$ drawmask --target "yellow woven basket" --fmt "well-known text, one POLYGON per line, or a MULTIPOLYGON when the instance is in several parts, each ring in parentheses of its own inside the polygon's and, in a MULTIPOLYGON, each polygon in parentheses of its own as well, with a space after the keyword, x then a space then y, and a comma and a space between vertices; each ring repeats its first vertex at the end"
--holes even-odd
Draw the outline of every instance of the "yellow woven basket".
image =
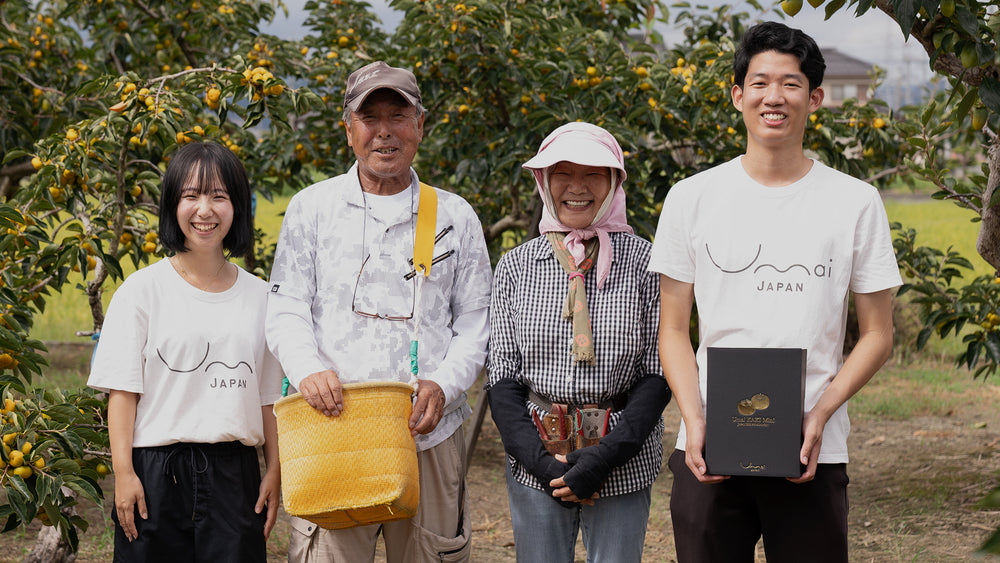
POLYGON ((338 529, 408 518, 415 515, 419 499, 419 485, 415 443, 408 428, 413 388, 406 383, 379 382, 343 385, 344 409, 338 417, 328 417, 309 406, 299 393, 279 399, 274 406, 278 430, 284 507, 287 513, 309 520, 326 529, 338 529))

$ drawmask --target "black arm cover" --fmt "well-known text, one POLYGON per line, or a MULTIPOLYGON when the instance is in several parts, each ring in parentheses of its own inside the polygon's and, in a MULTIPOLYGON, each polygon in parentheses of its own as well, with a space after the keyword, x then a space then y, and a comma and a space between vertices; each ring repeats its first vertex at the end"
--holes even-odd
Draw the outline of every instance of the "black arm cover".
POLYGON ((605 435, 597 445, 573 451, 566 457, 571 467, 564 476, 564 480, 577 498, 587 499, 599 490, 613 468, 623 465, 638 453, 659 421, 663 410, 672 396, 664 376, 648 376, 639 380, 631 389, 628 401, 619 421, 609 434, 605 435))
POLYGON ((551 492, 550 481, 563 475, 569 466, 556 460, 543 446, 540 437, 527 409, 528 388, 511 379, 502 379, 491 387, 487 392, 491 414, 501 436, 505 451, 516 459, 534 476, 540 481, 547 491, 551 492))

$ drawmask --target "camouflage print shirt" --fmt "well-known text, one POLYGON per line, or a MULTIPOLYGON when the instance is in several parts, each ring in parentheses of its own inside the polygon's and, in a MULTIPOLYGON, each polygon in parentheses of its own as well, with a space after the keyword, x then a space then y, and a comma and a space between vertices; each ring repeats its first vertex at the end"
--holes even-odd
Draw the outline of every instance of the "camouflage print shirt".
POLYGON ((470 413, 465 391, 473 384, 485 361, 488 332, 488 311, 492 272, 481 224, 471 206, 461 197, 439 189, 436 234, 451 227, 435 244, 434 257, 449 255, 434 265, 418 296, 416 278, 403 278, 410 271, 417 213, 418 176, 411 169, 412 204, 404 204, 395 214, 373 213, 373 206, 360 187, 356 165, 345 174, 315 184, 294 195, 286 210, 271 275, 266 330, 268 343, 293 385, 298 386, 305 377, 328 368, 334 370, 342 383, 410 380, 409 348, 414 328, 414 312, 419 319, 419 378, 433 380, 441 386, 446 398, 445 416, 431 433, 417 437, 417 450, 427 450, 452 435, 470 413), (374 314, 406 320, 375 319, 374 314))

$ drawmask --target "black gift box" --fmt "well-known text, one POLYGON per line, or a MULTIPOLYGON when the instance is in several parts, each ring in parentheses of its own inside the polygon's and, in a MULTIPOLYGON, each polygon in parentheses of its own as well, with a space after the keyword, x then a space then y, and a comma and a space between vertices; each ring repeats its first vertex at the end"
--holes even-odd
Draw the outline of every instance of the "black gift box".
POLYGON ((801 446, 806 364, 806 350, 778 348, 711 348, 707 349, 707 386, 705 458, 709 475, 727 475, 797 477, 804 471, 799 459, 801 446))

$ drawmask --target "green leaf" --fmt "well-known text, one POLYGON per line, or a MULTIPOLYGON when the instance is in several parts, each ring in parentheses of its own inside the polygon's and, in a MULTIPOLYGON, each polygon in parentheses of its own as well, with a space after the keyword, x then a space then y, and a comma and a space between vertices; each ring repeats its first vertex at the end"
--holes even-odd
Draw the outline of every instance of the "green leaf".
POLYGON ((79 546, 79 538, 76 526, 67 526, 65 527, 60 527, 63 539, 69 544, 73 553, 77 553, 79 546))
POLYGON ((834 0, 828 3, 825 7, 825 15, 824 19, 828 20, 839 10, 844 6, 846 0, 834 0))
POLYGON ((977 552, 987 554, 1000 554, 1000 529, 997 529, 980 547, 977 552))
POLYGON ((73 460, 65 458, 60 458, 51 461, 46 467, 47 471, 65 474, 74 474, 80 472, 80 466, 73 460))
POLYGON ((97 79, 85 82, 76 90, 75 95, 80 97, 84 97, 93 92, 104 87, 104 79, 97 79))
POLYGON ((916 0, 893 0, 895 10, 896 20, 904 36, 904 40, 908 39, 917 15, 918 7, 916 0))
POLYGON ((78 515, 74 515, 69 517, 68 521, 81 531, 86 532, 90 525, 88 521, 84 518, 78 515))
POLYGON ((29 153, 23 150, 19 149, 10 149, 4 157, 3 162, 5 164, 12 161, 29 156, 29 153))
POLYGON ((931 119, 935 113, 937 109, 937 101, 931 101, 927 106, 921 116, 921 124, 926 127, 931 119))
MULTIPOLYGON (((30 521, 29 514, 28 516, 29 510, 24 497, 16 494, 8 494, 8 500, 9 504, 17 518, 22 522, 26 523, 30 521)), ((21 479, 19 477, 13 476, 13 478, 21 479)))
POLYGON ((985 76, 979 88, 979 96, 985 106, 995 113, 1000 113, 1000 81, 990 76, 985 76))
POLYGON ((975 15, 963 5, 956 6, 956 12, 955 16, 961 28, 968 34, 974 37, 978 36, 979 25, 979 21, 976 15, 975 15))
MULTIPOLYGON (((965 364, 968 369, 973 369, 978 362, 983 346, 977 341, 970 341, 967 347, 967 350, 964 355, 965 364)), ((958 359, 961 363, 962 358, 958 359)))
POLYGON ((993 363, 1000 363, 1000 333, 995 331, 991 331, 986 334, 984 345, 993 363))
POLYGON ((1000 12, 995 12, 990 15, 987 21, 987 25, 992 33, 995 35, 1000 34, 1000 12))
POLYGON ((964 96, 952 114, 952 120, 959 123, 964 120, 971 110, 972 107, 979 97, 979 88, 971 88, 964 96))
POLYGON ((82 476, 66 476, 64 479, 64 485, 82 497, 99 505, 104 495, 97 486, 88 479, 82 476))
POLYGON ((36 503, 45 503, 46 499, 50 498, 54 500, 58 500, 62 483, 61 479, 52 476, 46 473, 38 473, 35 482, 36 503))
POLYGON ((3 528, 0 532, 5 533, 15 529, 20 525, 21 521, 17 514, 10 505, 3 507, 7 509, 11 512, 3 528))
POLYGON ((248 114, 247 118, 242 127, 246 130, 250 129, 262 120, 265 114, 261 111, 253 111, 248 114))
POLYGON ((976 46, 976 50, 980 61, 992 61, 994 58, 994 48, 989 44, 985 42, 977 42, 976 46))
POLYGON ((66 431, 55 435, 56 439, 67 453, 75 457, 83 457, 84 453, 83 451, 84 447, 83 441, 80 438, 74 431, 66 431))
POLYGON ((105 268, 106 268, 110 276, 114 279, 124 279, 124 274, 119 262, 114 256, 106 254, 102 256, 105 268))
POLYGON ((930 337, 934 331, 934 326, 927 326, 920 331, 916 340, 916 346, 918 351, 923 349, 930 337))
MULTIPOLYGON (((20 476, 12 474, 8 476, 8 482, 9 484, 8 491, 12 488, 22 495, 26 499, 33 499, 33 496, 29 488, 24 480, 20 476)), ((18 496, 8 494, 9 499, 18 496)))

